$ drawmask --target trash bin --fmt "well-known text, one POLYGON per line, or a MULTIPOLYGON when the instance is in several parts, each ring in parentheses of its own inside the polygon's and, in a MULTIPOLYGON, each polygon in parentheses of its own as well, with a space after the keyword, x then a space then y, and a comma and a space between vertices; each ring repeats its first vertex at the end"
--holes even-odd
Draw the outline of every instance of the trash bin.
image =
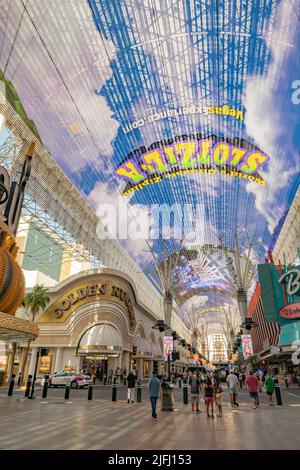
POLYGON ((174 396, 173 394, 174 384, 169 382, 163 382, 161 386, 162 390, 161 409, 161 411, 174 411, 174 396))

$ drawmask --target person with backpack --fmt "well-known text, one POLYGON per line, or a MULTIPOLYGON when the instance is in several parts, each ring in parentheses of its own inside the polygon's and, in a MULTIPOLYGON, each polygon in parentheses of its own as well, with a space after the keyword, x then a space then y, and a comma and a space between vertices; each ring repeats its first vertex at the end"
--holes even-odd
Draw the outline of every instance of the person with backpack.
POLYGON ((127 387, 128 387, 127 391, 128 405, 131 401, 131 403, 134 403, 134 398, 135 386, 137 378, 136 375, 133 374, 133 371, 131 371, 127 377, 127 387))

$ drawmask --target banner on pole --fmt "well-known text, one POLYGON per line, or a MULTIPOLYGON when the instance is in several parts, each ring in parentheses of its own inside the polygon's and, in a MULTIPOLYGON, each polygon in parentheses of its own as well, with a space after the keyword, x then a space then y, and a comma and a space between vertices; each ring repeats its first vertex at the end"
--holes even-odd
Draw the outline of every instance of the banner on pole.
POLYGON ((251 335, 242 335, 241 338, 243 354, 244 358, 248 358, 253 356, 253 352, 252 339, 251 335))
POLYGON ((171 336, 165 336, 163 339, 164 358, 164 361, 168 361, 168 357, 170 357, 170 360, 172 360, 173 344, 173 337, 171 336))

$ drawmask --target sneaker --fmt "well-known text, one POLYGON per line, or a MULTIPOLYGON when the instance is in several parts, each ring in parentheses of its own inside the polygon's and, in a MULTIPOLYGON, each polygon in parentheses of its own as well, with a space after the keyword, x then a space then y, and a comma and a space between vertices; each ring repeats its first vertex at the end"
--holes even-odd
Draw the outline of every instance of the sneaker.
POLYGON ((193 412, 196 410, 192 409, 192 413, 193 412))
POLYGON ((200 410, 196 410, 196 411, 198 414, 202 412, 200 410))

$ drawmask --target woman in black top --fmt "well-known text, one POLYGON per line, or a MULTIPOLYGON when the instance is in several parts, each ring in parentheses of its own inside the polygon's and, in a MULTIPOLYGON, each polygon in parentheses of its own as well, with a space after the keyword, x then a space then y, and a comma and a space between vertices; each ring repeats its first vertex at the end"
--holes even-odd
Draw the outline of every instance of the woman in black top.
POLYGON ((207 410, 207 416, 210 417, 214 418, 214 390, 211 378, 209 377, 208 377, 204 385, 204 398, 207 410), (210 416, 209 412, 210 406, 211 408, 211 412, 212 414, 210 416))

